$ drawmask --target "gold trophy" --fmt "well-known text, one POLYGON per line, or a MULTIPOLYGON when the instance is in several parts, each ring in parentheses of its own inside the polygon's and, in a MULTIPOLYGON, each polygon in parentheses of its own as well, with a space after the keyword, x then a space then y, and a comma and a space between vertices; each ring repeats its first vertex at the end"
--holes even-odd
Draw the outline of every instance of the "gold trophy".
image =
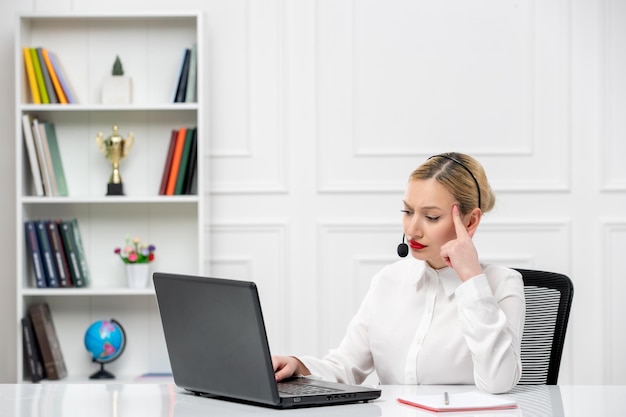
POLYGON ((108 161, 112 162, 113 170, 107 188, 107 195, 124 195, 123 190, 123 185, 119 169, 119 163, 131 150, 134 143, 134 136, 132 132, 125 138, 121 137, 118 132, 118 126, 113 124, 113 134, 105 139, 103 133, 99 132, 96 138, 96 142, 99 148, 104 154, 108 161))

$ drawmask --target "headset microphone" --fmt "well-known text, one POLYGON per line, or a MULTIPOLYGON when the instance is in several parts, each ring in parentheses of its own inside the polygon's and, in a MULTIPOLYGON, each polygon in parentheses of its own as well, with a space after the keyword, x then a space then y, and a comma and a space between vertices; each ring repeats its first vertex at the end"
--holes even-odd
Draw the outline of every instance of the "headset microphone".
POLYGON ((405 237, 403 233, 402 239, 402 243, 398 245, 397 250, 397 254, 401 257, 405 257, 408 255, 409 249, 408 245, 404 242, 405 238, 405 237))

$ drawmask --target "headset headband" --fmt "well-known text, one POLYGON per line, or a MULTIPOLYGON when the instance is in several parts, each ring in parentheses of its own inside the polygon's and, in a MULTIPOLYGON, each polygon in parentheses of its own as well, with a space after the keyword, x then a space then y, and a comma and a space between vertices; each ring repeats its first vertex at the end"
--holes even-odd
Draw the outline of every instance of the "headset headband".
POLYGON ((477 188, 478 194, 478 208, 481 209, 481 191, 479 185, 479 184, 476 178, 469 168, 464 164, 458 160, 452 157, 445 154, 437 154, 439 155, 434 155, 428 158, 429 160, 436 157, 439 157, 447 159, 459 165, 467 171, 470 175, 474 181, 477 188))

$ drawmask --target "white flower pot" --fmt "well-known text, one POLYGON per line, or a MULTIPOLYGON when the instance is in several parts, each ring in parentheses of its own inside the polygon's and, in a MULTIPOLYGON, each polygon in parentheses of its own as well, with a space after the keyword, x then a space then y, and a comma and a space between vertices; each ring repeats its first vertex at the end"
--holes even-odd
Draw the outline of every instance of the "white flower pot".
POLYGON ((126 272, 127 284, 129 288, 133 288, 137 289, 142 288, 146 288, 148 284, 149 280, 150 270, 150 263, 137 263, 135 264, 125 264, 126 272))
POLYGON ((130 77, 122 76, 109 76, 104 79, 102 87, 102 104, 110 105, 131 104, 132 100, 132 80, 130 77))

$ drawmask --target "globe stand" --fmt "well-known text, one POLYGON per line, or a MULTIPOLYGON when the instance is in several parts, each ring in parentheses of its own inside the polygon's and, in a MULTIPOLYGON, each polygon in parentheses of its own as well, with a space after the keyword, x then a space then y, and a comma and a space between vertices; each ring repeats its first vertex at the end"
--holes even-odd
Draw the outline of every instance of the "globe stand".
POLYGON ((104 367, 104 363, 100 363, 100 370, 96 372, 89 377, 89 379, 113 379, 116 377, 110 372, 105 370, 104 367))

